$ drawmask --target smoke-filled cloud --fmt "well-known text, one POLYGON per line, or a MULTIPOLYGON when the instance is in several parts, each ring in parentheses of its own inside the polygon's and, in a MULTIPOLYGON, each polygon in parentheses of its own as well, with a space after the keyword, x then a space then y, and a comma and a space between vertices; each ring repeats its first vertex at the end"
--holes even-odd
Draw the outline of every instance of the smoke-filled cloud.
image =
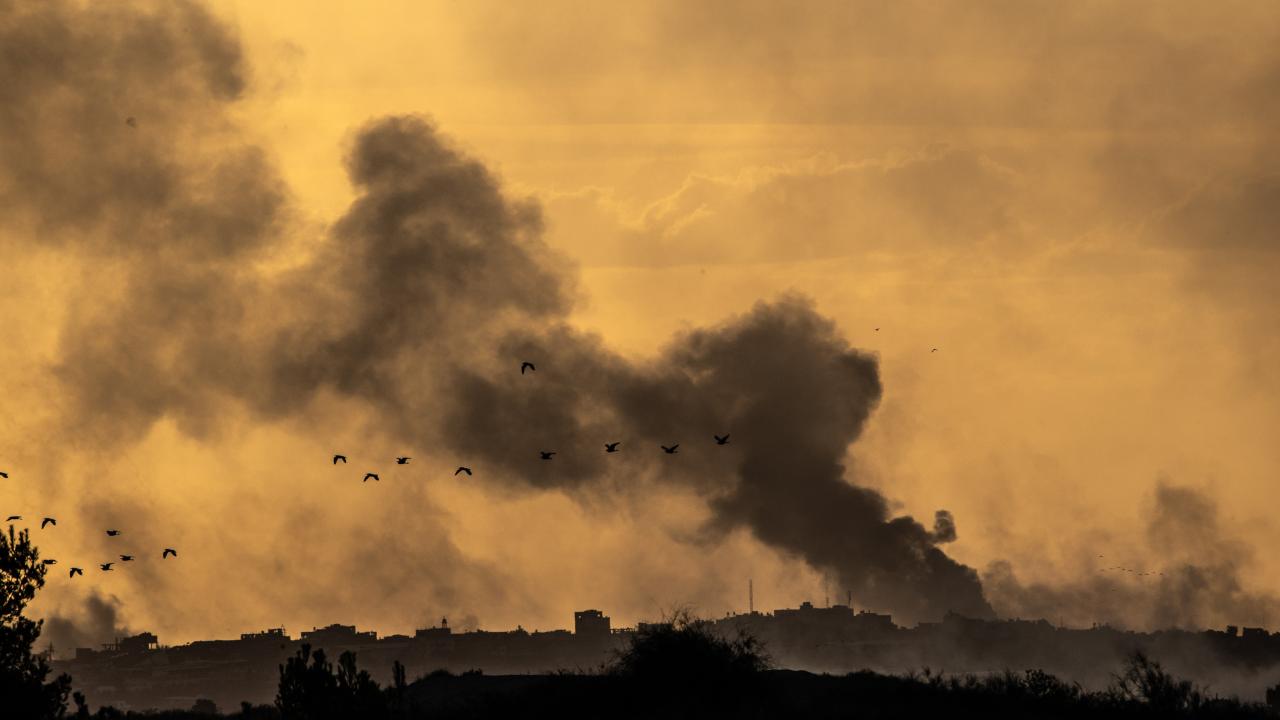
POLYGON ((120 603, 116 597, 104 597, 96 593, 91 593, 85 599, 82 606, 69 613, 54 612, 45 619, 41 635, 41 643, 52 646, 57 657, 73 656, 75 648, 87 648, 98 649, 100 645, 130 635, 130 629, 120 624, 118 616, 120 603))
POLYGON ((1107 621, 1128 628, 1187 628, 1222 627, 1227 625, 1272 627, 1280 618, 1280 600, 1251 584, 1245 574, 1252 561, 1252 550, 1224 526, 1214 501, 1198 490, 1161 481, 1156 486, 1145 532, 1147 547, 1135 548, 1098 545, 1089 549, 1098 551, 1090 562, 1092 574, 1074 582, 1021 584, 1009 563, 994 563, 982 577, 994 607, 1002 614, 1021 617, 1063 619, 1078 625, 1107 621), (1153 565, 1142 558, 1158 558, 1153 565))
MULTIPOLYGON (((184 3, 144 12, 56 5, 9 11, 6 74, 25 80, 6 86, 7 142, 17 160, 6 168, 3 205, 19 210, 12 230, 19 250, 49 244, 102 272, 87 277, 64 313, 51 366, 63 401, 55 433, 116 454, 152 435, 161 421, 174 422, 181 436, 212 442, 237 414, 323 426, 315 405, 333 400, 371 420, 362 429, 376 439, 455 455, 478 469, 482 483, 605 494, 630 473, 703 496, 711 513, 704 540, 741 527, 771 547, 837 576, 868 605, 922 619, 954 610, 988 615, 976 573, 948 558, 936 545, 954 538, 954 525, 933 533, 909 517, 893 517, 885 497, 858 484, 843 459, 881 397, 877 362, 847 345, 833 324, 796 296, 765 304, 722 326, 685 333, 650 363, 629 362, 567 324, 574 293, 572 266, 544 245, 539 207, 507 197, 488 168, 450 145, 427 121, 409 115, 373 121, 354 137, 346 165, 357 199, 323 238, 295 239, 283 186, 263 151, 238 135, 228 110, 243 90, 245 71, 235 38, 200 7, 184 3), (601 444, 622 440, 626 469, 608 465, 601 444), (271 261, 297 242, 301 258, 276 268, 271 261), (680 442, 681 453, 665 457, 657 445, 680 442), (709 443, 716 432, 733 434, 729 447, 709 443), (539 365, 527 378, 516 371, 525 358, 539 365), (537 459, 540 448, 559 453, 550 464, 537 459)), ((465 608, 458 586, 493 596, 502 574, 464 557, 437 527, 409 544, 404 534, 434 512, 418 492, 375 531, 355 529, 304 498, 271 512, 237 504, 266 537, 290 536, 294 548, 326 547, 324 571, 243 557, 249 538, 229 538, 215 553, 248 575, 247 590, 261 592, 270 574, 297 588, 326 584, 339 570, 375 587, 395 586, 405 574, 438 601, 465 608)), ((95 492, 79 514, 86 527, 128 525, 124 538, 147 547, 165 542, 142 486, 116 486, 111 494, 95 492)), ((131 583, 164 584, 173 564, 129 567, 131 583)))
MULTIPOLYGON (((1202 442, 1196 476, 1245 468, 1269 483, 1271 411, 1257 409, 1275 375, 1274 224, 1275 10, 1251 5, 1224 12, 1190 3, 1106 8, 1041 3, 748 6, 646 4, 596 23, 589 10, 531 15, 502 6, 448 9, 448 21, 377 23, 377 47, 346 47, 359 23, 324 37, 320 98, 268 145, 245 123, 257 77, 235 33, 194 2, 133 6, 56 2, 0 5, 0 279, 10 291, 0 387, 23 412, 0 416, 0 453, 23 480, 1 499, 24 510, 59 503, 60 529, 40 538, 59 558, 115 556, 100 528, 126 525, 129 551, 179 544, 183 561, 91 578, 131 602, 120 610, 208 633, 279 624, 278 614, 320 622, 408 616, 418 623, 511 605, 510 618, 564 616, 568 592, 547 600, 541 573, 553 566, 591 587, 673 577, 643 544, 687 540, 710 566, 747 534, 765 543, 702 578, 687 569, 653 603, 671 604, 694 592, 722 604, 756 557, 777 569, 797 557, 856 593, 855 602, 913 620, 951 608, 987 613, 980 583, 957 558, 1014 557, 1019 574, 1060 594, 1051 602, 991 571, 1002 612, 1049 614, 1076 602, 1081 623, 1112 606, 1098 587, 1033 572, 1041 548, 1121 514, 1134 471, 1202 442), (579 524, 568 541, 542 529, 537 542, 569 548, 561 566, 455 539, 489 522, 520 538, 519 512, 553 509, 579 524), (635 313, 599 313, 600 337, 578 329, 579 279, 570 262, 628 268, 595 284, 631 288, 635 313), (567 140, 523 121, 801 122, 776 128, 568 128, 567 140), (493 168, 534 167, 554 190, 573 172, 591 189, 550 192, 542 206, 517 198, 493 168), (295 137, 336 148, 334 127, 357 127, 340 162, 275 162, 295 137), (573 547, 609 528, 614 512, 625 529, 612 541, 636 554, 577 568, 573 547), (408 26, 452 32, 460 54, 387 63, 382 48, 448 52, 449 41, 400 43, 391 36, 408 26), (293 190, 345 170, 354 202, 300 209, 293 190), (458 144, 415 115, 368 121, 377 91, 399 112, 437 108, 458 144), (357 477, 393 453, 417 454, 413 466, 362 487, 357 477), (482 113, 490 94, 509 125, 483 133, 453 119, 482 113), (478 472, 463 490, 425 480, 465 462, 478 472), (682 321, 686 328, 652 358, 618 352, 621 340, 645 354, 682 321), (1198 279, 1208 302, 1188 302, 1170 277, 1198 279), (816 305, 790 294, 721 320, 793 286, 819 296, 816 305), (811 274, 793 274, 786 263, 836 260, 811 274), (1206 424, 1204 411, 1225 406, 1238 421, 1206 424), (656 147, 678 170, 636 162, 656 147), (924 366, 916 354, 938 343, 945 361, 924 366), (352 454, 351 469, 327 465, 332 450, 352 454), (234 582, 234 600, 200 605, 234 582), (305 212, 340 218, 320 230, 305 212), (397 586, 376 598, 361 586, 397 586)), ((1212 562, 1187 578, 1229 598, 1241 570, 1212 562)), ((1209 620, 1194 602, 1123 620, 1131 624, 1209 620)))

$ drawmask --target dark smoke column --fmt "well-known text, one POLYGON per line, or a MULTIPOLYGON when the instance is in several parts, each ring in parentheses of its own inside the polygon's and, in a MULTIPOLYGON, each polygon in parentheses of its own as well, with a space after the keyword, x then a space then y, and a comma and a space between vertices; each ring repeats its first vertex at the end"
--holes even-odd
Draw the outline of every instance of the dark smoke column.
POLYGON ((951 515, 941 512, 932 531, 909 517, 891 518, 883 496, 857 485, 841 462, 882 395, 876 360, 849 347, 834 325, 798 295, 763 304, 721 326, 679 335, 657 360, 636 364, 568 325, 573 268, 544 244, 536 207, 508 200, 485 167, 446 144, 431 125, 414 118, 391 118, 369 124, 357 140, 347 164, 361 195, 336 227, 336 256, 330 266, 344 268, 346 327, 342 336, 303 356, 310 368, 289 367, 282 377, 316 377, 373 402, 411 442, 441 442, 459 456, 486 466, 481 483, 518 479, 526 488, 597 489, 624 465, 600 449, 605 441, 623 440, 628 473, 647 471, 706 496, 720 530, 745 527, 763 542, 837 575, 862 604, 912 620, 936 618, 950 610, 973 616, 992 615, 975 572, 951 559, 937 546, 956 537, 951 515), (710 435, 731 430, 733 444, 715 449, 710 435), (537 360, 537 373, 524 377, 514 370, 525 359, 537 360), (657 445, 682 442, 680 454, 659 457, 657 445), (553 462, 539 462, 537 452, 556 449, 553 462), (439 380, 422 389, 421 377, 439 380))
POLYGON ((857 439, 882 393, 876 360, 849 347, 831 324, 800 299, 790 298, 774 304, 760 304, 747 316, 723 329, 692 333, 673 358, 689 375, 700 378, 697 388, 709 398, 737 397, 730 408, 735 436, 743 439, 736 488, 711 503, 722 522, 748 527, 762 542, 802 557, 815 568, 833 570, 860 603, 916 620, 936 618, 948 611, 979 617, 992 616, 975 571, 950 559, 937 545, 954 538, 955 532, 949 513, 940 512, 934 533, 909 517, 890 519, 886 501, 878 492, 851 484, 842 461, 849 446, 857 439))

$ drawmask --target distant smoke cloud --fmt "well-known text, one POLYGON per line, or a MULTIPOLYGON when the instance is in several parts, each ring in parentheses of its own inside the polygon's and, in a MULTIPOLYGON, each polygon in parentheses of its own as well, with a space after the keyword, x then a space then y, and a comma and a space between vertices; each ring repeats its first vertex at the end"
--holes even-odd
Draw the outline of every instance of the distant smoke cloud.
POLYGON ((131 631, 119 623, 118 614, 120 603, 115 597, 103 597, 95 592, 86 597, 81 607, 71 614, 55 612, 45 619, 40 640, 43 645, 51 644, 57 657, 73 657, 75 649, 84 647, 98 649, 100 645, 130 635, 131 631))
POLYGON ((1228 529, 1222 527, 1215 503, 1201 492, 1162 481, 1155 488, 1153 509, 1147 523, 1147 548, 1103 548, 1093 576, 1072 582, 1021 584, 1009 563, 994 563, 983 575, 984 585, 994 606, 1001 614, 1029 618, 1052 618, 1083 625, 1101 620, 1132 628, 1196 628, 1236 625, 1274 626, 1280 619, 1280 601, 1271 595, 1248 588, 1242 573, 1252 560, 1249 547, 1238 541, 1228 529), (1140 565, 1141 557, 1163 558, 1157 565, 1140 565))

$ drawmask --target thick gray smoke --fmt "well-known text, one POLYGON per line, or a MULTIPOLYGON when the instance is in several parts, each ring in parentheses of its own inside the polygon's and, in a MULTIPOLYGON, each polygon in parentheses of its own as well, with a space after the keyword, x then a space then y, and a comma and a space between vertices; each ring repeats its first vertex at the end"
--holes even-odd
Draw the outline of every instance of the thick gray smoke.
POLYGON ((72 613, 53 612, 44 622, 40 641, 52 646, 56 657, 73 657, 75 648, 89 648, 98 649, 101 644, 108 643, 131 634, 129 629, 120 625, 118 618, 119 602, 115 597, 105 597, 94 593, 86 597, 82 607, 72 613))
POLYGON ((1280 602, 1275 597, 1249 588, 1243 572, 1251 563, 1251 550, 1222 526, 1215 503, 1201 492, 1162 481, 1156 487, 1146 529, 1147 547, 1136 548, 1099 546, 1093 574, 1075 582, 1048 584, 1020 582, 1008 563, 996 563, 983 574, 984 584, 993 604, 1002 615, 1030 618, 1053 618, 1081 626, 1100 621, 1123 627, 1144 629, 1221 627, 1227 625, 1273 627, 1280 619, 1280 602), (1159 565, 1142 564, 1142 557, 1163 558, 1159 565))
POLYGON ((850 347, 834 326, 799 296, 762 304, 723 325, 682 334, 652 362, 632 363, 566 324, 574 290, 572 269, 543 244, 538 207, 508 199, 485 166, 455 150, 422 118, 398 117, 375 121, 358 133, 347 166, 359 197, 324 239, 295 248, 286 231, 286 193, 263 153, 224 128, 224 109, 245 86, 236 41, 195 4, 162 5, 154 12, 54 3, 5 9, 0 40, 0 146, 6 157, 0 201, 32 244, 67 246, 102 272, 86 280, 62 327, 54 368, 69 401, 61 430, 98 439, 106 448, 142 437, 159 419, 172 418, 187 435, 204 437, 233 405, 266 417, 305 416, 318 393, 333 393, 370 407, 385 435, 414 448, 446 448, 487 482, 511 481, 533 488, 605 488, 622 478, 651 475, 702 494, 712 512, 711 532, 745 528, 765 543, 833 574, 866 605, 920 620, 950 611, 990 615, 977 575, 937 547, 956 538, 952 517, 941 511, 932 530, 909 517, 892 517, 884 496, 858 485, 844 458, 882 395, 876 360, 850 347), (268 273, 256 263, 285 251, 303 258, 289 271, 268 273), (606 456, 602 443, 621 440, 624 453, 606 456), (539 368, 527 377, 518 372, 524 359, 539 368), (732 442, 718 447, 710 436, 728 432, 732 442), (538 460, 539 449, 558 452, 551 463, 538 460), (679 442, 674 456, 657 448, 679 442))

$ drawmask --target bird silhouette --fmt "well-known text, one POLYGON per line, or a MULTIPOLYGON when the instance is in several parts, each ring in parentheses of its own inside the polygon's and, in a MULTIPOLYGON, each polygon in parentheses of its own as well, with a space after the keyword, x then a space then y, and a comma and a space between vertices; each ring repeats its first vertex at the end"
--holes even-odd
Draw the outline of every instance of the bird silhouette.
POLYGON ((78 567, 71 567, 69 573, 69 577, 73 577, 78 574, 83 576, 83 570, 78 567))
POLYGON ((619 442, 607 443, 605 445, 606 452, 611 453, 617 452, 620 441, 619 442))
POLYGON ((51 517, 43 517, 40 528, 43 529, 47 526, 45 525, 51 524, 55 526, 57 524, 55 519, 51 517))
POLYGON ((109 571, 113 570, 111 566, 115 563, 113 562, 108 562, 100 565, 101 570, 105 571, 109 571))
POLYGON ((114 537, 120 535, 122 531, 111 529, 105 531, 109 537, 114 537))
POLYGON ((135 556, 129 555, 119 555, 120 561, 125 562, 133 561, 135 556))
POLYGON ((931 349, 931 353, 936 352, 938 351, 938 347, 937 349, 936 347, 931 349))
POLYGON ((370 472, 366 473, 362 482, 367 482, 370 478, 376 481, 380 481, 380 477, 375 473, 370 472))
POLYGON ((676 454, 679 444, 675 444, 669 447, 665 446, 660 446, 665 453, 670 454, 676 454))
POLYGON ((336 465, 340 461, 347 464, 347 456, 340 454, 335 454, 333 457, 333 464, 336 465))
POLYGON ((468 467, 463 466, 459 466, 455 472, 455 476, 461 473, 465 472, 468 476, 472 476, 472 470, 468 467))
POLYGON ((170 556, 177 557, 177 550, 170 548, 165 548, 162 553, 162 560, 170 556))
POLYGON ((21 515, 11 515, 6 518, 6 522, 10 522, 23 519, 21 515))
POLYGON ((725 436, 712 435, 715 439, 717 445, 725 445, 728 443, 730 435, 726 434, 725 436))
POLYGON ((536 368, 533 363, 527 361, 523 361, 521 365, 521 375, 525 374, 526 369, 532 371, 536 371, 536 368))
POLYGON ((542 460, 551 460, 556 453, 555 451, 540 451, 540 456, 542 460))
POLYGON ((54 559, 50 558, 51 559, 46 559, 42 561, 43 564, 47 566, 56 564, 58 560, 54 559))
POLYGON ((1 471, 0 472, 0 478, 6 478, 6 480, 9 476, 7 472, 1 471))
POLYGON ((881 331, 880 330, 879 326, 874 329, 877 332, 881 331))
POLYGON ((130 116, 126 118, 125 123, 130 127, 136 129, 137 125, 136 117, 130 116))
POLYGON ((396 463, 401 465, 406 464, 411 460, 411 457, 396 457, 396 463))

